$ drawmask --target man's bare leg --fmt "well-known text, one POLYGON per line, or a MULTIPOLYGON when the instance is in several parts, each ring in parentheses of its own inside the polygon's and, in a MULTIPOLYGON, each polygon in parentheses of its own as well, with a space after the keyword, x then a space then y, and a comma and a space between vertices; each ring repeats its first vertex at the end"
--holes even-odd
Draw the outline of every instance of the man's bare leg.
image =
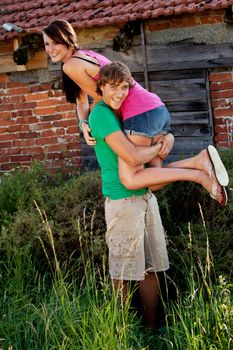
POLYGON ((139 292, 142 306, 143 310, 143 313, 145 324, 148 328, 154 329, 156 328, 157 314, 157 310, 159 298, 159 281, 157 275, 154 273, 147 273, 144 280, 139 282, 139 292))

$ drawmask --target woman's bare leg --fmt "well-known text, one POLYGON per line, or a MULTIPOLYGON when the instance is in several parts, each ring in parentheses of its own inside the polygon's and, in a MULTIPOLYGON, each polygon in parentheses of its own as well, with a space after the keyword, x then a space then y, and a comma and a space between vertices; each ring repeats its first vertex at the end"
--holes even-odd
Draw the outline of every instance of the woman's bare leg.
POLYGON ((200 170, 196 169, 165 167, 167 168, 151 168, 139 169, 135 173, 135 168, 129 167, 126 163, 119 159, 119 168, 123 169, 123 172, 120 177, 121 181, 125 187, 131 190, 134 190, 146 187, 152 188, 154 190, 160 189, 168 184, 179 181, 190 181, 202 185, 212 196, 213 194, 215 198, 219 203, 223 203, 223 195, 221 186, 219 185, 213 172, 211 177, 205 170, 200 170))
MULTIPOLYGON (((210 177, 211 162, 207 152, 208 151, 204 150, 194 157, 171 163, 164 168, 153 167, 149 168, 144 168, 143 166, 137 167, 132 167, 119 158, 119 173, 120 179, 124 186, 129 189, 132 190, 148 187, 155 191, 160 189, 171 183, 179 181, 190 181, 201 185, 212 195, 214 195, 215 199, 221 204, 223 200, 223 195, 221 186, 218 183, 214 173, 212 172, 210 177)), ((137 145, 150 146, 151 140, 146 137, 130 135, 129 139, 137 145)), ((158 153, 161 146, 158 143, 158 153)))
POLYGON ((208 154, 207 150, 203 150, 200 152, 195 156, 185 159, 177 161, 170 163, 165 166, 167 168, 180 168, 195 169, 204 171, 205 173, 209 175, 212 168, 212 164, 208 154))

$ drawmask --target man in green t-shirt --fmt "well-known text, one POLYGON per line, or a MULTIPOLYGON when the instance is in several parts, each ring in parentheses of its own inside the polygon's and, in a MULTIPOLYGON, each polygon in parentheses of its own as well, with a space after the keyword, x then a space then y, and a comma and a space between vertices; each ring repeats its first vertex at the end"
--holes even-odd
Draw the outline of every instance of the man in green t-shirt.
MULTIPOLYGON (((104 101, 108 102, 107 93, 103 95, 103 100, 96 105, 90 114, 89 121, 92 134, 96 141, 95 150, 98 162, 101 168, 102 186, 102 193, 106 197, 105 206, 105 215, 107 228, 106 239, 109 250, 109 268, 113 286, 120 290, 123 302, 127 295, 127 281, 139 281, 139 291, 144 312, 145 322, 148 327, 155 329, 156 310, 159 294, 159 284, 156 272, 168 270, 169 266, 165 237, 156 197, 146 188, 134 190, 129 190, 121 183, 118 172, 118 157, 120 157, 127 163, 134 166, 146 163, 156 156, 161 148, 161 144, 150 147, 144 147, 136 146, 128 140, 122 131, 120 121, 113 111, 104 101)), ((118 87, 124 90, 121 101, 126 97, 128 92, 124 85, 127 78, 124 73, 118 87)), ((171 149, 174 137, 168 138, 167 143, 171 149)), ((120 103, 116 99, 116 106, 120 103)))
POLYGON ((117 116, 122 105, 129 93, 129 89, 133 84, 131 73, 123 63, 113 62, 103 67, 100 71, 100 78, 96 85, 102 93, 103 100, 96 105, 90 114, 89 121, 93 137, 96 141, 95 150, 101 170, 103 194, 106 198, 105 205, 105 212, 107 228, 106 237, 109 250, 109 268, 114 287, 120 290, 123 301, 127 294, 127 281, 134 280, 139 282, 139 290, 144 311, 146 324, 151 328, 155 328, 155 313, 158 297, 158 281, 156 273, 169 268, 165 237, 156 198, 145 186, 149 186, 153 190, 157 190, 175 181, 193 181, 203 186, 220 205, 226 205, 227 197, 225 188, 230 180, 216 149, 211 145, 194 157, 167 164, 165 168, 160 166, 162 159, 166 158, 173 145, 174 139, 166 127, 157 132, 157 125, 160 121, 169 127, 167 115, 154 115, 155 120, 150 119, 149 113, 143 113, 131 118, 133 126, 127 138, 122 131, 120 121, 117 116), (151 161, 153 167, 144 168, 144 164, 151 161), (138 146, 135 145, 152 145, 148 147, 138 146), (155 127, 151 134, 152 123, 155 127))

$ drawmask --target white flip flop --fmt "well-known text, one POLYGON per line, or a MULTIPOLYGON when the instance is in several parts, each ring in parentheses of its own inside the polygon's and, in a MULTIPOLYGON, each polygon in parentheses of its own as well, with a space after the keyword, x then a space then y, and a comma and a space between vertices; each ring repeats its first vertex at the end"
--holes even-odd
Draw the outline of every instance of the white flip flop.
POLYGON ((226 187, 229 183, 229 177, 226 169, 221 159, 217 150, 213 145, 209 145, 207 149, 210 159, 212 163, 215 174, 217 180, 220 185, 226 187))

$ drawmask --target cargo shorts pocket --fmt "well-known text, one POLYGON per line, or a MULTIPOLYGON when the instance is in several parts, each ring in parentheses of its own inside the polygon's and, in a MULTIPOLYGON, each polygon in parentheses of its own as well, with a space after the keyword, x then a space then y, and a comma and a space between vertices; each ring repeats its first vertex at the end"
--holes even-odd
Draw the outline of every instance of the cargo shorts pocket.
POLYGON ((108 237, 108 242, 109 251, 110 255, 114 258, 135 258, 137 250, 137 246, 135 240, 133 236, 125 237, 110 237, 112 236, 108 237))

